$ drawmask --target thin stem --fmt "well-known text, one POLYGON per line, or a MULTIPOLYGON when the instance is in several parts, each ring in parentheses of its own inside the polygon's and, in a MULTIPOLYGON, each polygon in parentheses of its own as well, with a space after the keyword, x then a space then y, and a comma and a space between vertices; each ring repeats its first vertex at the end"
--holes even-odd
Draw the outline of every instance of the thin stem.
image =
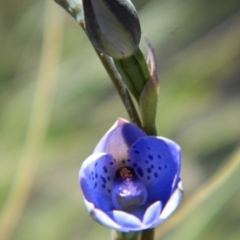
POLYGON ((147 229, 142 231, 141 238, 141 240, 154 240, 154 228, 150 228, 152 229, 147 229))
POLYGON ((141 232, 130 232, 124 233, 126 232, 121 232, 113 231, 113 234, 112 239, 115 240, 138 240, 139 238, 139 236, 141 232))
MULTIPOLYGON (((141 120, 140 119, 138 113, 132 100, 128 90, 127 89, 115 67, 112 59, 109 57, 103 54, 96 49, 95 50, 99 58, 107 72, 111 80, 121 99, 125 107, 131 121, 131 122, 135 123, 138 127, 142 128, 141 120)), ((79 24, 85 32, 85 29, 82 20, 79 24)))
POLYGON ((141 128, 142 126, 141 121, 135 107, 130 95, 127 89, 121 79, 115 68, 111 59, 111 58, 108 57, 102 54, 98 51, 96 49, 97 54, 99 57, 108 74, 114 85, 126 109, 128 113, 130 120, 134 123, 139 127, 141 128))

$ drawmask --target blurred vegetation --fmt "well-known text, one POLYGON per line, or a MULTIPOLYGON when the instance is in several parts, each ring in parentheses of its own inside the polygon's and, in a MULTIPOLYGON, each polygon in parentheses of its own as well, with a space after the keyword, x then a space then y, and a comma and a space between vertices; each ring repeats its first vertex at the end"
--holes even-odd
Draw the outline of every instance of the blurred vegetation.
MULTIPOLYGON (((125 110, 88 40, 79 26, 67 13, 52 1, 42 1, 22 0, 21 4, 5 0, 0 3, 0 153, 1 158, 0 177, 0 238, 18 240, 46 239, 57 240, 71 239, 98 240, 109 238, 109 230, 93 222, 86 211, 78 184, 78 171, 82 162, 90 153, 100 138, 112 125, 118 116, 127 118, 125 110)), ((159 134, 173 139, 183 147, 182 176, 185 191, 185 200, 179 210, 163 225, 156 230, 157 238, 163 240, 199 240, 240 239, 240 190, 240 152, 235 150, 239 147, 240 130, 240 0, 191 0, 133 0, 139 12, 143 32, 148 35, 155 49, 159 67, 160 93, 157 123, 159 134)), ((142 50, 146 45, 142 41, 142 50)))

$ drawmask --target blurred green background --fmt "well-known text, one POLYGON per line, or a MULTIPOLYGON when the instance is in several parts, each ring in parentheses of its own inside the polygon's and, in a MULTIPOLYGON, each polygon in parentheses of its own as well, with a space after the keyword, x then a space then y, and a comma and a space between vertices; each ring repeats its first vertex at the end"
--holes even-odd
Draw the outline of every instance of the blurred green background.
MULTIPOLYGON (((100 138, 112 125, 118 117, 129 118, 107 75, 85 35, 79 26, 65 11, 52 1, 40 1, 24 0, 20 2, 1 0, 0 7, 0 172, 0 239, 27 240, 64 240, 68 239, 101 240, 109 239, 109 230, 93 222, 86 211, 78 183, 78 171, 83 160, 89 155, 100 138)), ((158 109, 157 126, 159 134, 174 140, 181 145, 183 154, 182 166, 182 177, 185 190, 185 198, 182 205, 165 224, 159 227, 156 232, 156 239, 167 240, 199 240, 240 239, 240 155, 238 150, 240 133, 240 0, 134 0, 133 2, 138 10, 143 32, 147 34, 153 45, 157 58, 161 88, 158 109)), ((145 43, 141 42, 142 50, 146 52, 145 43)))

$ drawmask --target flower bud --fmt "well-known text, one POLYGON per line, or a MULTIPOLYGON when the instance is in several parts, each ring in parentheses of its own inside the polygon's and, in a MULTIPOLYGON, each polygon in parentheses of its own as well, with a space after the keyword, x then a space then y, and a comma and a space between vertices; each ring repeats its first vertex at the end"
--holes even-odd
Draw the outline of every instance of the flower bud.
POLYGON ((118 59, 127 57, 132 55, 138 48, 141 36, 141 32, 140 25, 136 10, 130 0, 82 0, 84 15, 84 24, 86 32, 90 40, 95 48, 96 49, 104 54, 112 57, 118 59))

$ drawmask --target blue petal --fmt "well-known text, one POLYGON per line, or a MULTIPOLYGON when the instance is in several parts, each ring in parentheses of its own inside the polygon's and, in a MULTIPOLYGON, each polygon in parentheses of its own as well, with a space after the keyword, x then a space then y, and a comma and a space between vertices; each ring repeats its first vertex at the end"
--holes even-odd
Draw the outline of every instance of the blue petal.
POLYGON ((134 142, 135 142, 139 139, 143 137, 147 136, 144 131, 139 128, 135 125, 131 123, 126 123, 122 125, 122 133, 124 140, 129 148, 134 142))
POLYGON ((146 137, 139 140, 132 145, 129 150, 129 159, 130 161, 129 166, 134 168, 136 173, 147 189, 149 202, 155 202, 159 200, 165 205, 171 194, 175 189, 179 176, 181 164, 180 147, 174 142, 168 139, 159 137, 146 137))
MULTIPOLYGON (((108 213, 114 220, 116 223, 122 226, 122 230, 120 231, 138 231, 146 229, 151 227, 159 218, 160 213, 161 211, 161 207, 162 205, 160 201, 158 201, 149 206, 147 209, 145 207, 145 213, 143 217, 143 220, 141 220, 133 214, 132 213, 116 210, 113 211, 108 213)), ((143 210, 143 208, 140 209, 143 210)))
POLYGON ((143 227, 142 222, 138 218, 133 215, 129 214, 129 213, 117 210, 115 210, 108 214, 111 215, 112 215, 112 217, 117 224, 122 226, 122 231, 137 231, 142 229, 143 227))
POLYGON ((97 207, 104 210, 109 211, 113 207, 111 199, 111 193, 113 181, 114 175, 115 177, 116 168, 113 157, 111 155, 104 153, 97 153, 92 155, 84 161, 80 170, 79 175, 79 179, 80 183, 84 196, 88 201, 93 203, 97 207))
POLYGON ((121 167, 127 159, 127 152, 130 146, 136 141, 141 138, 146 136, 146 134, 139 128, 135 125, 130 123, 127 121, 123 119, 119 118, 117 121, 111 128, 102 138, 97 145, 94 151, 94 153, 103 152, 105 152, 113 155, 117 162, 118 167, 121 167))
POLYGON ((122 228, 123 227, 118 224, 104 212, 101 210, 94 207, 92 203, 91 203, 86 200, 85 199, 85 203, 87 207, 89 210, 91 216, 94 220, 103 225, 110 228, 120 231, 122 228))
POLYGON ((132 215, 133 215, 138 218, 142 221, 143 221, 144 215, 145 215, 147 210, 152 204, 153 203, 147 203, 142 206, 134 209, 132 209, 128 210, 127 212, 132 215))
POLYGON ((145 213, 143 218, 143 222, 146 227, 151 227, 159 218, 160 213, 162 209, 162 203, 159 201, 156 202, 148 207, 145 213))
POLYGON ((180 204, 183 198, 183 192, 182 183, 183 182, 179 181, 177 189, 174 191, 167 203, 164 207, 164 208, 160 215, 158 220, 156 221, 152 227, 154 227, 158 225, 167 219, 176 209, 180 204))

